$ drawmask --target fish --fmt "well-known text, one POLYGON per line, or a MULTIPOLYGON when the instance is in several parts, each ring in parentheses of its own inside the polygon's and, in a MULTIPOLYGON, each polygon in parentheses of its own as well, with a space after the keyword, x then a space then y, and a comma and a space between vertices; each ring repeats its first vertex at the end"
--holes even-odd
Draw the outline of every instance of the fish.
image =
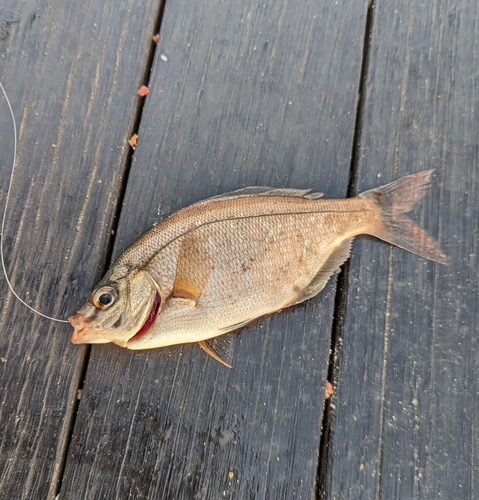
POLYGON ((436 241, 406 215, 428 190, 433 169, 401 178, 391 183, 346 199, 322 199, 322 194, 300 189, 279 189, 267 187, 249 187, 204 200, 181 210, 158 223, 122 253, 95 288, 77 314, 68 319, 74 329, 71 341, 75 344, 94 344, 113 343, 132 350, 148 349, 197 342, 203 350, 225 365, 231 367, 231 333, 258 318, 300 303, 317 295, 325 286, 329 279, 349 257, 354 237, 363 234, 370 235, 424 258, 446 265, 448 260, 436 241))

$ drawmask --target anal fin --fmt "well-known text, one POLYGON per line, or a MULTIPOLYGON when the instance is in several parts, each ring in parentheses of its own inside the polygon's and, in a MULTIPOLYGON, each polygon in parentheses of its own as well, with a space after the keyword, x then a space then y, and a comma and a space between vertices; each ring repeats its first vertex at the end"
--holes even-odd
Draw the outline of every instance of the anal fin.
POLYGON ((353 239, 350 239, 345 241, 336 248, 323 265, 317 274, 299 297, 291 305, 298 304, 311 298, 318 294, 325 286, 332 275, 339 271, 340 266, 349 258, 353 239))
POLYGON ((233 349, 233 340, 236 335, 234 334, 228 334, 198 342, 198 344, 203 350, 212 357, 227 367, 232 369, 233 349))
POLYGON ((257 319, 255 316, 254 318, 250 318, 241 322, 221 328, 219 331, 223 333, 231 332, 235 330, 237 330, 247 325, 256 319, 257 319))

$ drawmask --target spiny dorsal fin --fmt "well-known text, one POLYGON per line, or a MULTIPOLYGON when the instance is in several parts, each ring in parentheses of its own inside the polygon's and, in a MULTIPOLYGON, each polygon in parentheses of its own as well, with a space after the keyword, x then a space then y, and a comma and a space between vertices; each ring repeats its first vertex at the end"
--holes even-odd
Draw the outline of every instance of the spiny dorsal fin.
POLYGON ((220 336, 205 340, 198 343, 203 350, 212 357, 227 367, 232 369, 233 349, 233 339, 237 336, 234 334, 227 334, 220 336))
POLYGON ((300 189, 280 188, 276 188, 261 186, 251 186, 209 198, 208 200, 225 198, 248 197, 260 196, 261 197, 295 197, 309 199, 311 200, 321 198, 324 193, 311 193, 311 189, 300 189))

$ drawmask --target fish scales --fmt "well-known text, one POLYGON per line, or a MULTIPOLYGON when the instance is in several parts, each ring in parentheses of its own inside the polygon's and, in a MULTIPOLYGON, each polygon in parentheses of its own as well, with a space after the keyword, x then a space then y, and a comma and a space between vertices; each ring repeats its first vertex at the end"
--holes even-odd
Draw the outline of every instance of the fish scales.
MULTIPOLYGON (((279 261, 284 258, 289 258, 288 253, 304 249, 305 245, 311 247, 311 242, 328 242, 352 228, 360 234, 361 229, 357 224, 366 224, 367 209, 364 200, 308 200, 298 199, 264 199, 213 200, 184 209, 156 226, 127 250, 118 260, 119 264, 127 264, 145 267, 160 280, 168 276, 171 286, 176 276, 177 261, 182 243, 192 231, 196 233, 195 241, 202 241, 207 255, 210 259, 208 266, 214 266, 216 260, 227 259, 228 265, 234 271, 235 259, 247 259, 259 252, 259 245, 264 259, 279 261)), ((256 261, 256 267, 266 266, 268 260, 256 261)), ((320 252, 319 247, 309 251, 320 252)))
MULTIPOLYGON (((118 261, 144 266, 161 287, 160 294, 165 298, 169 295, 177 275, 178 259, 182 245, 186 246, 185 259, 191 259, 199 269, 190 275, 189 285, 198 294, 197 309, 207 313, 196 315, 194 325, 188 325, 188 338, 192 341, 202 340, 206 331, 226 330, 230 326, 261 316, 295 303, 304 289, 313 279, 336 246, 345 239, 362 232, 361 226, 374 216, 364 200, 317 200, 261 198, 263 199, 215 200, 186 209, 178 214, 178 220, 167 220, 173 230, 157 226, 148 236, 147 246, 140 245, 118 261), (258 292, 267 286, 268 290, 258 305, 258 292), (200 273, 208 275, 207 283, 201 283, 200 273), (164 247, 172 240, 177 244, 164 247), (164 262, 169 262, 166 273, 164 262)), ((185 336, 184 315, 178 315, 163 326, 171 333, 162 341, 169 342, 185 336)))
POLYGON ((352 240, 359 234, 370 234, 422 256, 440 262, 447 261, 434 240, 403 214, 424 195, 432 172, 428 171, 413 175, 347 200, 322 200, 307 191, 283 190, 268 188, 250 188, 198 203, 182 210, 159 223, 124 252, 113 265, 78 314, 69 320, 75 328, 72 342, 113 343, 132 349, 156 347, 188 342, 198 342, 205 349, 204 342, 241 326, 259 317, 300 302, 319 293, 335 270, 349 257, 352 240))

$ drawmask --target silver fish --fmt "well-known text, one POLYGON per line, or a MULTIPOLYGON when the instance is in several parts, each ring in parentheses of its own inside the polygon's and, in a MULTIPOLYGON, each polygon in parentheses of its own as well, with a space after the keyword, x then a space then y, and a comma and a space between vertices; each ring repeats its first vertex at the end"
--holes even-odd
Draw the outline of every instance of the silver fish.
POLYGON ((197 203, 165 219, 139 239, 120 256, 91 294, 86 303, 69 321, 74 328, 72 343, 114 343, 129 349, 146 349, 197 341, 205 351, 228 366, 225 346, 220 336, 239 328, 259 317, 304 301, 318 294, 324 287, 330 277, 349 256, 353 239, 359 234, 369 234, 425 258, 444 264, 448 260, 434 240, 404 214, 425 194, 433 170, 401 178, 387 185, 365 192, 354 198, 339 200, 322 200, 319 194, 304 190, 250 187, 197 203))

